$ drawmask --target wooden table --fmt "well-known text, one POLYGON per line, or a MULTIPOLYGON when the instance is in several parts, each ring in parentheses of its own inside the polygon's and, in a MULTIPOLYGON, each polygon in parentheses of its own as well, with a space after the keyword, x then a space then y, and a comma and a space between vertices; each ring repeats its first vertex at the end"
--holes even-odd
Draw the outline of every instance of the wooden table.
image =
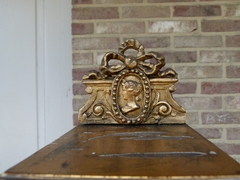
POLYGON ((30 179, 100 179, 159 179, 163 178, 184 179, 212 179, 210 178, 218 179, 222 178, 233 179, 240 179, 240 165, 220 149, 193 130, 187 124, 182 125, 149 125, 133 126, 111 125, 79 125, 52 143, 48 145, 31 156, 8 170, 2 174, 2 179, 21 179, 25 178, 30 179))

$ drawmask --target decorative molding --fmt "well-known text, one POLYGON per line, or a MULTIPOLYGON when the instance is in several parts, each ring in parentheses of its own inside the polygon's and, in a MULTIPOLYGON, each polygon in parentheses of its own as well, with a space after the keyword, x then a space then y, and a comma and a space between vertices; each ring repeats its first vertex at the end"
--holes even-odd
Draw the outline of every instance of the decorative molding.
POLYGON ((110 52, 106 53, 102 59, 100 67, 100 72, 93 70, 83 77, 83 83, 87 86, 86 91, 91 96, 86 104, 79 110, 78 119, 80 123, 85 124, 180 124, 185 123, 186 117, 186 112, 172 97, 172 92, 176 90, 174 84, 178 81, 177 74, 173 69, 160 70, 165 66, 165 59, 162 54, 154 52, 145 53, 143 45, 135 39, 129 39, 120 45, 118 53, 110 52), (137 51, 136 57, 131 55, 124 55, 125 51, 129 49, 133 49, 137 51), (113 64, 111 61, 119 61, 113 64))

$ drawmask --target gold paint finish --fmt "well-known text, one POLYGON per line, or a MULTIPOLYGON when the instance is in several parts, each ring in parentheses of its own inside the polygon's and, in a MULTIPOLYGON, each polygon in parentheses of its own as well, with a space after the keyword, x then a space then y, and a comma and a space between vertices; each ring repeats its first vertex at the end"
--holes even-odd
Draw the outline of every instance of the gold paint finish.
POLYGON ((106 53, 103 58, 100 67, 100 72, 92 70, 89 74, 84 76, 82 81, 87 87, 86 92, 91 95, 87 103, 79 110, 78 119, 81 124, 183 124, 186 120, 186 113, 184 109, 173 100, 172 96, 172 92, 176 90, 174 83, 178 81, 176 72, 171 69, 167 69, 161 72, 161 68, 165 66, 165 60, 164 55, 154 52, 145 53, 143 45, 134 39, 129 39, 120 45, 118 53, 110 52, 106 53), (137 51, 136 57, 123 54, 129 49, 133 49, 137 51), (120 63, 111 64, 112 59, 120 63))
POLYGON ((182 125, 144 125, 129 126, 125 125, 79 125, 55 141, 5 172, 2 176, 3 179, 222 179, 240 179, 240 165, 225 153, 185 124, 182 125))

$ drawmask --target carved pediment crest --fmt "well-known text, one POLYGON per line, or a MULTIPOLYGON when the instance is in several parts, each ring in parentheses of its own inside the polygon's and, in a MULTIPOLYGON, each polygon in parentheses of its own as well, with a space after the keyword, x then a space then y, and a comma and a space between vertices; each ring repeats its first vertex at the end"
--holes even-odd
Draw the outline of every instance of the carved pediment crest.
POLYGON ((87 86, 86 91, 91 95, 87 103, 80 109, 78 117, 80 123, 89 124, 147 124, 184 123, 186 118, 186 111, 174 101, 171 93, 175 90, 174 83, 177 82, 177 73, 172 69, 161 70, 165 65, 165 59, 162 54, 155 52, 150 52, 146 53, 142 44, 134 39, 129 39, 120 45, 118 52, 119 53, 109 52, 103 56, 100 67, 99 66, 100 71, 93 70, 83 77, 83 83, 87 86), (133 49, 137 51, 137 56, 125 55, 126 50, 133 49), (111 64, 112 59, 115 63, 111 64))

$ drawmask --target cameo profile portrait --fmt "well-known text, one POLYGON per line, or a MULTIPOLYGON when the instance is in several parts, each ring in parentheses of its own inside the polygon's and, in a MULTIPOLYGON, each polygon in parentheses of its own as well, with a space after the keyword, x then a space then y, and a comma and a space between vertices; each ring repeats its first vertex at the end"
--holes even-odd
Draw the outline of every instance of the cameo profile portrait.
POLYGON ((141 98, 137 96, 142 92, 143 88, 142 84, 141 84, 138 82, 133 80, 129 80, 123 79, 121 83, 122 89, 122 97, 124 101, 124 105, 121 108, 122 113, 127 114, 125 113, 131 112, 140 108, 136 101, 139 101, 140 99, 141 98))

